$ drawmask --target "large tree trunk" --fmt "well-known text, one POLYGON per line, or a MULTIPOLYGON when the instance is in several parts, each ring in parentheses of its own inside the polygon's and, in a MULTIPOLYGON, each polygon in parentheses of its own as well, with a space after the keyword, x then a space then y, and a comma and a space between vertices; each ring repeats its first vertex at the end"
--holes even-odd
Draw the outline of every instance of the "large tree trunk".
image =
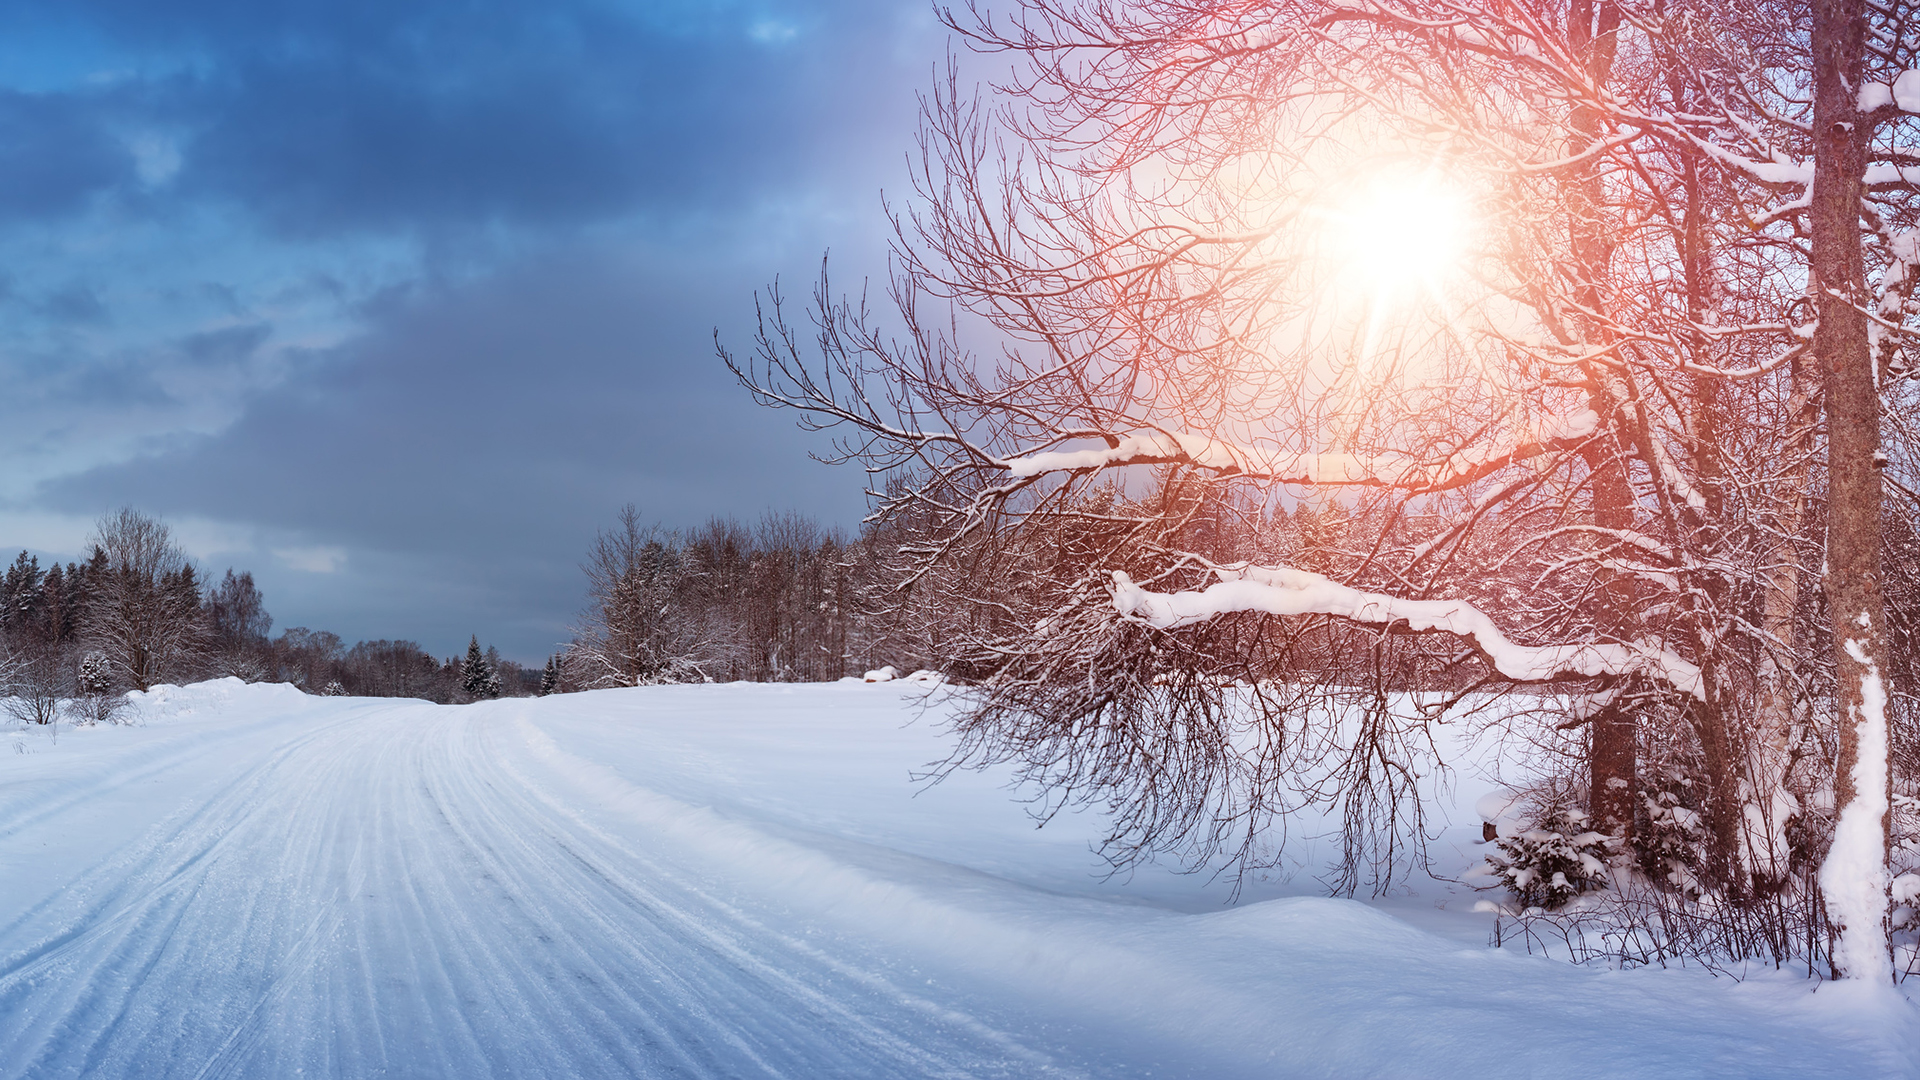
MULTIPOLYGON (((1637 796, 1637 700, 1630 687, 1614 687, 1620 695, 1592 716, 1589 734, 1589 806, 1595 827, 1599 832, 1632 840, 1637 796)), ((1593 523, 1603 528, 1625 531, 1632 527, 1631 491, 1627 482, 1625 466, 1617 452, 1592 456, 1593 523)), ((1634 584, 1623 575, 1603 570, 1604 583, 1594 596, 1601 610, 1595 613, 1597 628, 1611 640, 1631 640, 1630 623, 1634 607, 1634 584)))
MULTIPOLYGON (((1593 717, 1589 732, 1589 807, 1597 830, 1631 840, 1634 825, 1637 781, 1637 718, 1633 702, 1610 703, 1593 717)), ((1603 213, 1604 193, 1599 174, 1589 167, 1573 180, 1568 199, 1571 247, 1582 278, 1575 291, 1579 301, 1588 311, 1605 311, 1607 300, 1602 284, 1610 277, 1612 252, 1603 213)), ((1614 0, 1572 0, 1568 15, 1568 41, 1586 65, 1588 76, 1596 90, 1607 85, 1616 53, 1620 11, 1614 0)), ((1621 445, 1628 440, 1623 432, 1588 450, 1593 520, 1601 528, 1628 530, 1633 525, 1633 498, 1621 445)), ((1599 631, 1617 641, 1632 637, 1626 631, 1633 610, 1632 583, 1611 571, 1601 570, 1603 581, 1597 597, 1602 609, 1595 614, 1599 631)), ((1597 365, 1587 374, 1595 388, 1590 406, 1608 425, 1615 425, 1622 395, 1614 392, 1606 368, 1597 365)), ((1582 152, 1600 139, 1599 120, 1592 108, 1577 105, 1570 118, 1572 151, 1582 152)), ((1589 332, 1606 333, 1600 326, 1589 332)))
POLYGON ((1820 319, 1813 345, 1823 370, 1828 442, 1828 527, 1825 586, 1834 639, 1838 747, 1834 802, 1840 814, 1831 851, 1819 877, 1834 931, 1832 957, 1835 976, 1880 980, 1891 979, 1888 933, 1887 813, 1890 802, 1885 689, 1881 676, 1885 632, 1880 586, 1881 493, 1878 394, 1863 306, 1866 296, 1859 216, 1868 128, 1855 103, 1865 51, 1865 0, 1815 0, 1813 33, 1815 176, 1811 193, 1812 275, 1820 319))

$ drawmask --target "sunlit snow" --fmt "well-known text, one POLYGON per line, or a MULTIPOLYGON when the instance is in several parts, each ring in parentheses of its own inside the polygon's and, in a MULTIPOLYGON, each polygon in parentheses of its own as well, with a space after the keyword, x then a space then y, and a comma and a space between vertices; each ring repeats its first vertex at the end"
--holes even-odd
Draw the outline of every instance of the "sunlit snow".
MULTIPOLYGON (((1480 893, 1428 877, 1378 903, 1319 898, 1314 880, 1255 880, 1234 907, 1226 883, 1149 867, 1125 879, 1101 878, 1095 817, 1068 815, 1037 832, 1000 775, 964 774, 925 789, 908 776, 944 751, 937 718, 917 709, 927 683, 647 687, 455 707, 388 699, 325 698, 230 681, 136 695, 135 727, 8 729, 0 747, 0 1076, 791 1077, 1883 1077, 1920 1075, 1920 1022, 1900 991, 1761 972, 1741 983, 1695 970, 1603 971, 1491 948, 1480 893)), ((1466 777, 1453 790, 1453 824, 1434 847, 1442 877, 1479 862, 1477 802, 1491 787, 1466 777)))

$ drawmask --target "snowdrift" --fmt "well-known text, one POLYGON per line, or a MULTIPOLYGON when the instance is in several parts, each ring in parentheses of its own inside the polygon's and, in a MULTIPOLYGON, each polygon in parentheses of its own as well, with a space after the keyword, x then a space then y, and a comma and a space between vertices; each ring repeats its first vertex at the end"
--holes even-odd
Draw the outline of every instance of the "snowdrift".
POLYGON ((658 687, 445 707, 410 701, 328 698, 229 680, 135 695, 132 727, 8 731, 0 756, 0 1076, 1118 1076, 1283 1077, 1920 1076, 1920 1019, 1906 995, 1761 973, 1740 982, 1695 971, 1598 971, 1492 948, 1472 890, 1441 879, 1478 861, 1480 786, 1462 782, 1433 878, 1376 903, 1323 898, 1310 875, 1253 882, 1231 907, 1228 883, 1153 867, 1113 880, 1091 848, 1101 822, 1069 814, 1038 832, 1002 776, 963 773, 930 788, 909 777, 945 752, 924 682, 658 687))

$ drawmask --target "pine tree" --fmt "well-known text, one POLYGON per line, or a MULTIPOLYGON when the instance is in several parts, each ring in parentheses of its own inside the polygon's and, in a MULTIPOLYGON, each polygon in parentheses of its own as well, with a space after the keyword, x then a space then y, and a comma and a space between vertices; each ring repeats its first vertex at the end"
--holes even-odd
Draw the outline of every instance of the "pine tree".
POLYGON ((32 621, 43 603, 43 576, 36 558, 23 550, 0 579, 0 630, 23 628, 32 621))
POLYGON ((79 719, 91 723, 109 722, 125 701, 113 692, 115 677, 112 663, 106 655, 98 651, 86 653, 79 666, 76 677, 76 685, 80 695, 76 702, 79 719))
POLYGON ((63 571, 61 564, 55 563, 49 567, 41 586, 42 606, 31 627, 43 643, 51 645, 66 645, 75 637, 77 613, 85 603, 86 597, 81 570, 77 563, 68 563, 63 571))
POLYGON ((501 696, 507 664, 501 657, 496 647, 490 644, 485 652, 487 679, 483 692, 484 696, 493 699, 501 696))
POLYGON ((77 678, 78 688, 81 694, 90 696, 106 694, 111 691, 113 682, 112 668, 106 656, 102 652, 94 651, 86 654, 79 667, 77 678))
POLYGON ((466 660, 462 666, 461 688, 470 697, 474 699, 499 697, 500 685, 496 672, 474 636, 471 641, 466 660))
POLYGON ((557 654, 549 657, 543 671, 538 691, 539 696, 546 696, 555 692, 559 689, 560 675, 557 654))

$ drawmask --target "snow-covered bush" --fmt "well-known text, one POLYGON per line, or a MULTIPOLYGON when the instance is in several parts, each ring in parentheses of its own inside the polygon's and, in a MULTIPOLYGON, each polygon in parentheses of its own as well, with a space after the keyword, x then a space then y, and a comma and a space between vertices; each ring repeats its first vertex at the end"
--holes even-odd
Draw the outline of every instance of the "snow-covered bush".
POLYGON ((1588 816, 1582 811, 1552 807, 1535 827, 1495 840, 1499 852, 1488 856, 1487 863, 1492 875, 1511 892, 1523 908, 1559 909, 1579 893, 1604 887, 1606 879, 1606 855, 1611 838, 1588 829, 1588 816))
POLYGON ((338 680, 332 680, 325 684, 319 693, 323 696, 347 696, 347 691, 343 684, 338 680))
POLYGON ((238 678, 247 683, 256 683, 269 681, 272 673, 265 663, 258 657, 249 655, 228 657, 217 670, 224 670, 225 674, 238 678))
POLYGON ((81 661, 76 676, 77 697, 75 703, 79 721, 86 723, 111 722, 125 700, 114 692, 115 678, 111 662, 103 652, 94 651, 86 654, 81 661))
POLYGON ((112 690, 113 678, 111 664, 102 652, 94 651, 86 654, 79 666, 77 677, 77 684, 79 692, 84 695, 96 695, 108 693, 112 690))
POLYGON ((1704 891, 1698 872, 1704 864, 1708 838, 1705 822, 1698 810, 1689 805, 1692 785, 1691 778, 1674 774, 1667 777, 1669 783, 1653 786, 1641 794, 1645 820, 1634 836, 1634 845, 1643 872, 1654 882, 1674 889, 1691 899, 1697 899, 1704 891))

